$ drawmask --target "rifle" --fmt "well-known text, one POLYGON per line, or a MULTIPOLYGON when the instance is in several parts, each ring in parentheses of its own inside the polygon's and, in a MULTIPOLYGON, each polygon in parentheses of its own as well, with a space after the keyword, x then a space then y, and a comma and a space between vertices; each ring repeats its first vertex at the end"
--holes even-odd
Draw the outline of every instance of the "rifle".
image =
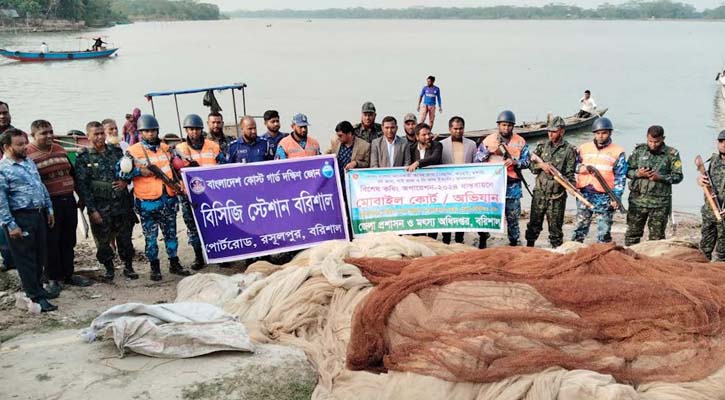
POLYGON ((703 188, 707 202, 714 214, 717 221, 721 223, 725 228, 725 224, 722 217, 724 212, 721 205, 716 188, 713 186, 709 170, 710 168, 706 169, 703 161, 700 155, 697 155, 695 159, 695 163, 698 170, 701 174, 706 176, 708 180, 708 185, 704 185, 703 188))
MULTIPOLYGON (((593 205, 584 197, 578 189, 567 180, 559 170, 552 166, 551 166, 553 173, 553 178, 558 184, 562 186, 565 190, 576 198, 588 208, 592 210, 593 205)), ((538 164, 545 163, 540 157, 533 153, 531 153, 531 157, 534 162, 538 164)))
MULTIPOLYGON (((527 182, 524 178, 521 170, 518 165, 514 164, 513 169, 517 176, 521 181, 529 194, 529 195, 533 197, 533 195, 527 182)), ((505 161, 512 158, 508 150, 504 144, 500 142, 498 148, 502 155, 505 161)))
POLYGON ((622 213, 627 213, 627 211, 620 199, 615 195, 601 174, 596 167, 590 165, 586 165, 586 168, 589 173, 593 175, 604 189, 606 193, 610 198, 613 201, 617 204, 617 209, 622 213))
MULTIPOLYGON (((172 188, 176 194, 180 194, 180 195, 184 193, 181 187, 178 182, 177 177, 177 173, 171 165, 171 160, 172 156, 168 155, 169 159, 169 167, 172 171, 172 175, 175 176, 173 180, 168 177, 158 166, 152 164, 145 148, 142 147, 142 149, 146 158, 147 162, 146 168, 151 172, 165 184, 172 188)), ((130 156, 130 152, 128 155, 130 156)))

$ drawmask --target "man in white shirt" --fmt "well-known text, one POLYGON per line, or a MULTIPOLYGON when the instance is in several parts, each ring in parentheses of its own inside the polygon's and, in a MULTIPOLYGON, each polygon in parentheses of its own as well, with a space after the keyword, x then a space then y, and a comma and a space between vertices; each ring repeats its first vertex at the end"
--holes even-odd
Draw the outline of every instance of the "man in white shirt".
POLYGON ((596 114, 596 110, 597 106, 593 98, 591 98, 591 94, 590 90, 585 90, 584 95, 580 100, 580 110, 577 115, 577 117, 582 118, 588 118, 595 114, 596 114))
POLYGON ((49 52, 49 48, 47 44, 44 42, 43 41, 40 47, 40 53, 47 53, 49 52))
POLYGON ((405 162, 405 150, 407 145, 407 141, 397 135, 397 120, 391 116, 386 116, 382 121, 382 126, 383 136, 373 140, 371 147, 370 166, 372 168, 403 167, 405 162))

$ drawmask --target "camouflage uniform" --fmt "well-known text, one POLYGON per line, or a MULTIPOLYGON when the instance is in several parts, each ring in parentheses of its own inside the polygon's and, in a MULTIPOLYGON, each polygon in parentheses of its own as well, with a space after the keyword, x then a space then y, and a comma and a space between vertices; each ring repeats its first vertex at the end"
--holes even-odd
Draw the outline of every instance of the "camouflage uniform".
MULTIPOLYGON (((580 189, 584 198, 594 206, 593 209, 589 209, 581 202, 577 199, 577 204, 576 227, 572 236, 573 241, 583 242, 589 232, 592 218, 597 215, 597 243, 608 243, 612 241, 611 234, 611 227, 613 223, 614 208, 611 207, 611 198, 605 193, 599 193, 588 187, 580 189)), ((613 167, 613 171, 615 176, 614 185, 611 189, 613 193, 617 198, 621 199, 625 189, 627 168, 627 160, 625 154, 621 153, 617 159, 613 167)), ((575 168, 577 172, 582 164, 581 155, 577 151, 577 162, 575 168)))
POLYGON ((106 267, 112 278, 114 252, 110 244, 115 240, 120 258, 124 263, 126 276, 134 275, 132 265, 134 251, 131 238, 133 227, 136 221, 136 217, 133 212, 133 199, 128 190, 113 190, 112 181, 119 180, 116 167, 123 154, 122 150, 115 146, 107 146, 105 152, 100 153, 94 149, 85 149, 78 154, 75 166, 78 190, 79 195, 86 205, 89 217, 93 212, 98 211, 104 222, 100 224, 91 223, 91 228, 97 249, 96 256, 98 261, 106 267))
POLYGON ((371 144, 373 140, 374 140, 383 136, 382 132, 382 128, 381 124, 377 123, 373 123, 373 127, 365 130, 360 122, 353 127, 353 132, 354 136, 358 137, 364 140, 368 143, 371 144))
MULTIPOLYGON (((723 228, 723 223, 718 222, 706 199, 701 211, 702 221, 700 249, 709 260, 712 256, 713 250, 715 250, 715 261, 725 261, 725 228, 723 228)), ((720 204, 725 200, 725 161, 717 154, 713 154, 710 159, 708 167, 713 187, 717 191, 720 204)))
POLYGON ((627 228, 625 236, 625 245, 629 246, 639 242, 644 233, 645 222, 649 229, 649 240, 660 240, 665 238, 665 231, 671 207, 672 185, 679 183, 683 180, 682 165, 678 150, 663 144, 662 148, 656 153, 651 152, 646 144, 638 144, 628 159, 628 169, 627 176, 630 180, 629 207, 627 217, 627 228), (636 176, 638 168, 649 168, 661 175, 659 180, 654 181, 636 176))
MULTIPOLYGON (((564 214, 566 206, 567 193, 563 186, 556 182, 552 176, 543 172, 539 166, 533 163, 530 167, 532 173, 537 175, 532 201, 530 218, 525 235, 528 246, 533 246, 542 230, 544 219, 546 217, 549 229, 549 240, 552 247, 556 248, 563 243, 563 233, 562 228, 564 221, 564 214)), ((538 156, 544 161, 550 164, 560 172, 570 183, 575 184, 576 148, 563 139, 557 146, 548 141, 538 144, 534 152, 538 156)))

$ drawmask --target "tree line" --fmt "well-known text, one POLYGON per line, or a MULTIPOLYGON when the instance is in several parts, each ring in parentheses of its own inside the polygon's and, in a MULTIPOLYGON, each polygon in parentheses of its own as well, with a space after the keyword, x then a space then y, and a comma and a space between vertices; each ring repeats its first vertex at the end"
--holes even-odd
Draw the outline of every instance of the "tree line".
POLYGON ((586 9, 575 5, 551 4, 539 7, 523 6, 500 6, 459 8, 455 7, 413 7, 401 9, 372 9, 360 8, 309 10, 260 10, 254 11, 242 10, 226 13, 232 17, 255 18, 343 18, 366 19, 652 19, 725 19, 725 5, 716 8, 699 11, 689 4, 667 0, 645 1, 632 0, 623 4, 614 5, 609 3, 604 3, 593 9, 586 9))
POLYGON ((195 0, 180 0, 176 1, 164 0, 0 0, 0 9, 15 9, 21 17, 53 19, 62 19, 74 21, 85 21, 89 23, 101 23, 124 22, 141 19, 148 20, 158 19, 191 20, 199 20, 220 19, 219 7, 213 4, 201 3, 195 0))

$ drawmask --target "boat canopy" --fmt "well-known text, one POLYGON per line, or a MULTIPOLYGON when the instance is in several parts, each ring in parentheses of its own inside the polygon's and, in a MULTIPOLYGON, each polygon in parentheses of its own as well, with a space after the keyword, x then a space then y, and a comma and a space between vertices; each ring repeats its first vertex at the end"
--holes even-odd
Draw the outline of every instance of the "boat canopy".
POLYGON ((241 90, 248 86, 244 83, 236 83, 238 84, 220 86, 200 88, 191 89, 187 89, 175 91, 157 92, 147 93, 144 97, 150 98, 154 97, 175 95, 196 93, 205 92, 211 90, 241 90))

